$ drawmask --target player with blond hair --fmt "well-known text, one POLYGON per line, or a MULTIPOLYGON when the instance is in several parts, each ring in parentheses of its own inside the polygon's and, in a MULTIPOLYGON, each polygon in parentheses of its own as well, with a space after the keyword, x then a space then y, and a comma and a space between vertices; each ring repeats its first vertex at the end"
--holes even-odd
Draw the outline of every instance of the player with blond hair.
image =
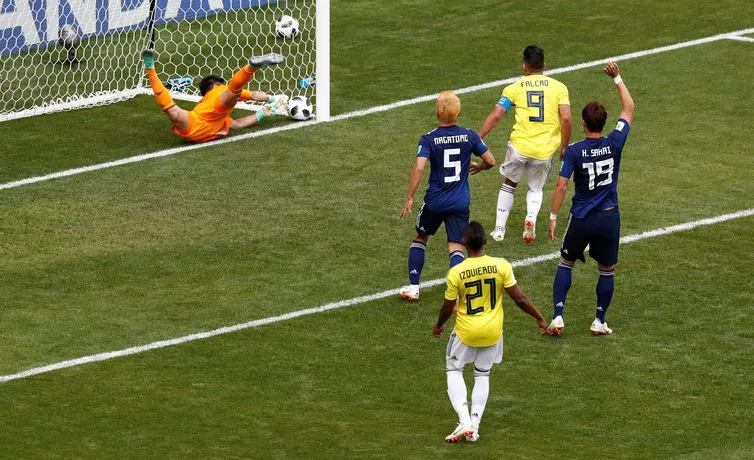
POLYGON ((498 195, 495 230, 490 234, 497 242, 504 239, 507 221, 513 206, 513 198, 518 183, 526 177, 528 188, 526 199, 527 214, 524 223, 523 241, 530 245, 535 239, 536 219, 541 207, 543 196, 543 189, 552 166, 552 156, 557 152, 563 152, 568 145, 571 133, 571 111, 567 87, 559 81, 544 75, 545 67, 544 50, 531 44, 523 52, 522 66, 525 77, 504 88, 501 98, 478 130, 483 139, 509 110, 515 107, 515 122, 511 134, 504 163, 500 166, 500 172, 505 178, 498 195))
POLYGON ((251 58, 248 64, 235 73, 227 85, 221 77, 214 75, 209 75, 202 79, 199 87, 202 98, 191 111, 186 111, 175 104, 169 92, 156 73, 154 52, 148 49, 141 52, 150 84, 158 104, 173 123, 172 129, 174 133, 189 141, 199 143, 220 138, 228 134, 230 130, 251 127, 276 112, 271 105, 278 103, 284 104, 288 101, 285 95, 271 96, 259 91, 249 91, 244 88, 258 69, 281 63, 285 57, 279 54, 269 54, 251 58), (250 100, 267 103, 254 114, 235 120, 230 115, 238 101, 250 100))
POLYGON ((463 232, 469 221, 470 191, 468 181, 468 176, 493 167, 495 163, 494 156, 478 135, 473 130, 455 125, 461 113, 461 100, 451 91, 444 91, 438 97, 436 103, 436 116, 439 123, 438 127, 421 137, 414 165, 411 171, 407 196, 400 212, 401 220, 411 214, 413 199, 422 177, 426 164, 430 162, 430 177, 424 201, 416 216, 416 234, 409 247, 408 262, 409 284, 400 290, 400 298, 412 301, 418 300, 420 279, 425 259, 426 244, 444 222, 447 235, 450 268, 464 260, 463 232), (470 161, 473 153, 482 159, 480 163, 470 161))

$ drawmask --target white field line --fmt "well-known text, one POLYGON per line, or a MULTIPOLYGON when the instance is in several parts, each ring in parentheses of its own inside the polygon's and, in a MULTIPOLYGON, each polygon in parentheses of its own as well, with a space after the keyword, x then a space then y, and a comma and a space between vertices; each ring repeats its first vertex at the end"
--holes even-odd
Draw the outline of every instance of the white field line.
POLYGON ((734 36, 736 35, 727 37, 728 39, 754 43, 754 38, 741 36, 734 36))
MULTIPOLYGON (((398 295, 400 289, 393 289, 373 294, 330 303, 316 307, 299 310, 283 314, 174 338, 119 350, 94 354, 21 371, 0 377, 0 383, 16 380, 63 369, 141 353, 148 351, 213 337, 247 329, 256 328, 296 318, 343 308, 365 303, 387 297, 398 295)), ((711 225, 735 219, 754 216, 754 208, 749 209, 695 221, 621 237, 621 244, 625 244, 682 231, 686 231, 702 226, 711 225)), ((555 252, 512 262, 512 267, 522 267, 559 258, 559 253, 555 252)), ((426 288, 441 285, 446 281, 443 277, 421 283, 422 288, 426 288)))
MULTIPOLYGON (((313 120, 313 121, 294 123, 284 126, 255 131, 202 144, 186 145, 89 166, 70 169, 39 176, 32 177, 0 184, 0 190, 13 188, 36 183, 124 165, 172 155, 192 150, 264 136, 290 130, 302 128, 323 123, 313 120)), ((754 33, 754 27, 731 32, 636 52, 606 58, 574 65, 548 70, 546 75, 552 75, 604 65, 609 61, 622 61, 676 50, 725 39, 735 39, 739 36, 754 33)), ((359 117, 434 100, 438 94, 432 94, 351 112, 331 117, 331 121, 335 121, 359 117)), ((458 94, 468 93, 501 86, 512 82, 521 77, 513 77, 495 81, 454 90, 458 94)))

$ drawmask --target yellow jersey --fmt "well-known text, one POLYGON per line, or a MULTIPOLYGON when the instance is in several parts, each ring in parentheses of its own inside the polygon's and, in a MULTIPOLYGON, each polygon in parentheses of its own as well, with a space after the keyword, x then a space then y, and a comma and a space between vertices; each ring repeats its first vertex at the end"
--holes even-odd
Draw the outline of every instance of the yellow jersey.
POLYGON ((485 347, 497 344, 502 336, 504 315, 503 310, 503 297, 504 289, 515 285, 516 281, 510 263, 505 259, 486 256, 468 258, 461 263, 451 268, 447 275, 447 284, 445 299, 458 301, 457 306, 458 310, 455 327, 455 332, 464 344, 475 347, 485 347))
POLYGON ((542 75, 529 75, 504 88, 502 95, 497 105, 508 111, 515 106, 515 122, 510 138, 513 147, 520 153, 529 157, 545 161, 561 148, 561 135, 559 105, 570 105, 568 90, 564 84, 552 78, 542 75))

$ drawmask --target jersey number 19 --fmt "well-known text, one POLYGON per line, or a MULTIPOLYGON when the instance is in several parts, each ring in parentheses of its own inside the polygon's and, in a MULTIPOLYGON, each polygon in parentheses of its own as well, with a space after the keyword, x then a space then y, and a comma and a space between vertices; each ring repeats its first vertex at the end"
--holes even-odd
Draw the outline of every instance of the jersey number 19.
POLYGON ((609 159, 582 164, 582 168, 586 169, 589 175, 588 190, 593 190, 597 187, 607 185, 613 182, 614 161, 613 157, 609 159), (598 182, 595 181, 602 176, 606 176, 598 182))

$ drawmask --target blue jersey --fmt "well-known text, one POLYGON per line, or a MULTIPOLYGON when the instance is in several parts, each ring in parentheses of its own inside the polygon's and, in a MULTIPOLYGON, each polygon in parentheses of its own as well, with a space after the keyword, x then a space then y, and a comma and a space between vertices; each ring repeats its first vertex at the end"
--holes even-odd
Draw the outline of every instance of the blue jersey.
POLYGON ((424 202, 431 210, 442 213, 460 211, 468 209, 470 202, 470 194, 468 179, 472 153, 479 156, 487 152, 488 148, 481 139, 477 133, 469 129, 454 125, 446 127, 439 127, 421 137, 418 148, 417 157, 424 157, 429 159, 430 167, 430 176, 424 202))
POLYGON ((572 201, 571 213, 574 217, 582 219, 591 211, 595 209, 600 210, 618 206, 617 185, 622 152, 630 129, 629 123, 622 118, 617 121, 617 126, 608 136, 595 139, 587 138, 569 145, 564 154, 560 172, 561 177, 570 178, 573 174, 575 186, 575 194, 572 201))

